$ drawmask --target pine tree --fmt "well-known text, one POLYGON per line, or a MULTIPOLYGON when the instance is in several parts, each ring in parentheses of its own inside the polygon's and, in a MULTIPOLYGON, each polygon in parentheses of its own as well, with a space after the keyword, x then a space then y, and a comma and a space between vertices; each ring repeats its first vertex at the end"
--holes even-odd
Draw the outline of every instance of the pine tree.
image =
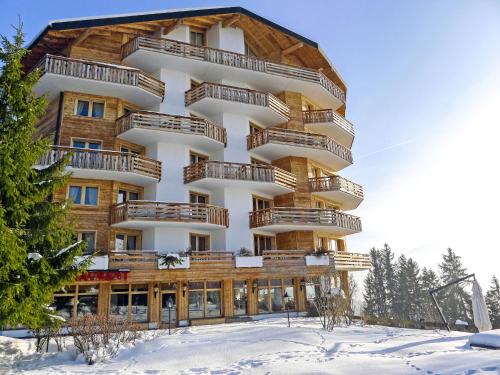
POLYGON ((493 328, 500 328, 500 284, 498 279, 494 275, 491 281, 490 288, 487 292, 485 299, 488 310, 493 328))
MULTIPOLYGON (((454 284, 438 293, 439 300, 443 301, 442 305, 443 313, 449 322, 454 322, 458 319, 461 320, 465 320, 470 324, 472 324, 472 313, 471 298, 470 294, 466 292, 462 284, 458 283, 459 284, 454 284)), ((465 276, 468 274, 467 270, 462 264, 461 257, 455 254, 451 248, 448 248, 446 253, 443 256, 443 261, 439 264, 440 276, 443 285, 456 280, 465 276)))
POLYGON ((75 237, 66 217, 69 207, 67 202, 53 202, 50 197, 63 186, 67 178, 63 173, 67 158, 41 171, 33 168, 39 158, 49 150, 48 140, 35 139, 35 124, 46 108, 46 99, 33 96, 32 89, 39 77, 38 72, 24 73, 22 61, 29 51, 23 48, 24 36, 20 25, 12 42, 5 37, 1 36, 0 63, 1 67, 0 82, 0 266, 0 326, 14 326, 19 324, 36 329, 49 320, 50 312, 47 307, 51 300, 53 292, 70 282, 87 266, 88 262, 75 266, 75 256, 80 254, 85 245, 81 243, 75 243, 75 237))
POLYGON ((364 292, 366 314, 380 317, 386 317, 386 293, 384 281, 384 271, 382 257, 380 250, 372 248, 370 254, 372 266, 365 281, 365 294, 364 292))
POLYGON ((394 254, 388 244, 384 244, 384 247, 381 251, 383 259, 384 277, 384 282, 386 290, 386 312, 388 317, 395 318, 395 309, 397 290, 396 272, 394 264, 394 254))
POLYGON ((422 316, 425 321, 434 322, 440 321, 440 317, 438 311, 433 303, 429 291, 439 286, 439 279, 436 273, 432 269, 428 269, 424 267, 421 273, 420 280, 422 291, 421 301, 422 301, 422 316))
POLYGON ((395 302, 394 307, 394 318, 399 319, 407 319, 407 307, 409 303, 409 297, 408 293, 409 287, 409 283, 406 272, 407 264, 407 259, 404 254, 399 256, 397 263, 397 269, 396 280, 397 286, 395 302))
POLYGON ((405 318, 410 320, 417 321, 423 318, 423 310, 422 293, 422 289, 420 281, 420 270, 418 264, 410 257, 406 263, 406 267, 405 271, 408 289, 408 304, 406 308, 405 318))

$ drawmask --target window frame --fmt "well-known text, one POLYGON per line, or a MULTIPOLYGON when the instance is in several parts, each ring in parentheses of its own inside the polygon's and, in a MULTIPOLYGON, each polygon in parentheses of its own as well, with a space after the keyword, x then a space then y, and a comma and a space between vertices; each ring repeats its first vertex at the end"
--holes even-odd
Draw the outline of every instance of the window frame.
POLYGON ((90 207, 99 207, 100 193, 100 189, 99 185, 87 184, 80 184, 76 183, 76 184, 69 183, 67 186, 67 190, 66 197, 67 199, 71 200, 70 193, 71 186, 72 187, 80 187, 81 189, 81 198, 80 203, 77 203, 73 201, 73 205, 77 206, 90 207), (86 194, 87 190, 87 188, 96 188, 97 190, 96 204, 88 204, 84 203, 85 201, 86 194))
POLYGON ((88 149, 96 151, 98 150, 102 150, 103 148, 103 141, 98 139, 91 139, 85 138, 71 137, 71 147, 76 148, 80 148, 75 146, 74 147, 74 142, 81 142, 85 143, 85 147, 81 148, 84 149, 88 149), (90 143, 95 143, 100 145, 100 148, 98 149, 93 149, 89 147, 90 143))
POLYGON ((105 119, 106 111, 106 107, 107 107, 105 98, 101 100, 93 99, 85 99, 76 97, 75 101, 73 115, 80 118, 90 118, 98 120, 103 120, 105 119), (88 113, 85 117, 85 115, 79 115, 78 112, 78 103, 81 102, 88 102, 89 104, 88 113), (103 104, 103 110, 102 112, 103 116, 101 117, 96 117, 92 115, 93 111, 94 103, 99 104, 103 104))
POLYGON ((128 298, 127 321, 130 322, 143 323, 147 323, 149 320, 150 305, 149 290, 149 285, 146 283, 135 283, 133 284, 129 283, 127 284, 112 284, 109 293, 108 316, 111 316, 111 301, 112 295, 118 295, 118 294, 122 295, 127 294, 128 298), (142 294, 147 296, 147 316, 145 321, 132 320, 132 295, 138 295, 142 294), (127 285, 128 287, 127 291, 124 290, 119 292, 113 292, 113 285, 127 285), (133 291, 131 286, 144 286, 148 287, 146 291, 133 291))
POLYGON ((206 31, 200 28, 190 27, 189 30, 189 44, 190 44, 201 47, 206 47, 207 45, 207 38, 206 31), (202 35, 202 44, 193 43, 192 34, 201 35, 202 35))
POLYGON ((201 233, 189 232, 189 237, 190 251, 203 252, 209 252, 211 248, 211 238, 210 234, 205 234, 201 233), (199 250, 199 238, 201 237, 205 238, 205 250, 199 250), (192 240, 191 242, 192 237, 196 237, 196 245, 197 249, 193 249, 192 246, 192 240))
POLYGON ((136 234, 131 234, 123 232, 115 232, 114 239, 114 251, 123 252, 132 251, 136 251, 140 250, 141 246, 139 244, 141 241, 140 235, 136 234), (124 237, 123 242, 125 246, 122 250, 117 249, 117 238, 118 236, 122 236, 124 237), (135 249, 128 249, 128 241, 129 237, 135 237, 135 249))
POLYGON ((215 319, 219 318, 224 317, 224 285, 222 280, 208 280, 204 281, 189 281, 192 283, 203 283, 203 289, 195 288, 191 289, 189 286, 188 293, 192 291, 196 292, 203 291, 203 296, 204 300, 203 301, 204 307, 203 312, 203 316, 195 318, 190 317, 189 302, 189 294, 188 295, 188 320, 207 319, 215 319), (216 316, 209 316, 207 313, 208 309, 207 298, 208 292, 212 291, 218 291, 220 295, 220 315, 216 316), (220 287, 218 288, 208 288, 207 285, 214 282, 219 283, 220 287))
POLYGON ((209 156, 195 151, 190 150, 189 153, 189 165, 193 165, 200 162, 209 160, 209 156), (192 158, 195 157, 197 161, 193 162, 192 163, 192 158))
POLYGON ((260 210, 273 208, 273 199, 267 198, 265 198, 261 196, 256 195, 252 195, 252 207, 253 211, 258 211, 260 210), (270 203, 269 204, 269 207, 260 208, 257 206, 259 206, 258 202, 260 201, 264 202, 263 206, 264 205, 265 207, 265 203, 270 203))
POLYGON ((72 297, 72 307, 71 318, 77 317, 78 311, 78 307, 79 295, 96 295, 97 297, 96 315, 100 314, 99 313, 99 306, 100 284, 73 284, 65 287, 74 287, 74 292, 67 292, 63 291, 62 293, 58 292, 53 293, 53 301, 58 297, 72 297), (80 286, 82 287, 95 286, 97 289, 97 293, 84 293, 79 291, 80 286))
POLYGON ((196 204, 203 204, 203 203, 198 202, 198 198, 202 197, 205 198, 205 204, 210 204, 210 198, 209 194, 202 193, 195 191, 189 191, 189 203, 196 204), (196 202, 191 202, 191 198, 192 196, 197 197, 196 202))
MULTIPOLYGON (((77 239, 78 241, 82 241, 83 239, 83 234, 87 234, 92 233, 94 236, 94 243, 93 248, 94 246, 94 250, 93 252, 96 252, 97 250, 97 230, 78 230, 77 233, 77 239)), ((92 252, 90 252, 86 248, 84 255, 92 254, 92 252)))
POLYGON ((277 278, 260 279, 256 279, 257 283, 256 293, 257 295, 256 301, 257 303, 257 314, 266 314, 279 313, 283 312, 287 310, 286 303, 284 298, 285 290, 288 288, 292 288, 293 292, 293 296, 288 296, 293 299, 294 303, 294 312, 297 308, 296 297, 296 291, 294 283, 294 279, 290 277, 275 277, 277 278), (273 311, 271 289, 274 288, 281 288, 282 306, 281 310, 277 311, 273 311), (258 304, 259 296, 259 289, 267 289, 267 312, 260 312, 258 304), (273 285, 272 282, 274 280, 280 280, 280 285, 273 285), (259 281, 266 281, 268 285, 264 286, 259 285, 259 281), (291 280, 290 284, 285 283, 285 280, 291 280))
POLYGON ((275 236, 267 235, 263 235, 258 233, 254 233, 253 235, 254 243, 254 254, 262 257, 263 251, 271 251, 276 249, 276 238, 275 236), (264 249, 260 248, 260 243, 259 239, 262 238, 269 239, 270 241, 271 248, 269 249, 264 249))

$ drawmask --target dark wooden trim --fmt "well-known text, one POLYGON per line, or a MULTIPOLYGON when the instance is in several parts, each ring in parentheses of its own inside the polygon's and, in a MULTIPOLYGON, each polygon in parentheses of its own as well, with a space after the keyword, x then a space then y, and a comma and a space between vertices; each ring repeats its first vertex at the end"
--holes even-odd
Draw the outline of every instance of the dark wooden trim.
POLYGON ((62 122, 63 113, 64 105, 64 92, 61 92, 59 96, 58 109, 56 121, 56 130, 54 140, 54 145, 60 145, 60 137, 62 122))

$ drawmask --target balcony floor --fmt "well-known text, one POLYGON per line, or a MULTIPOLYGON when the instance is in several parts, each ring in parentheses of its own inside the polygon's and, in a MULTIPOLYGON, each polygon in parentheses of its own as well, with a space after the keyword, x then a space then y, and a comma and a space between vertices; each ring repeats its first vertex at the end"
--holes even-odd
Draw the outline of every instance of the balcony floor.
POLYGON ((341 190, 330 190, 332 191, 311 192, 312 195, 332 200, 338 203, 342 211, 346 211, 356 209, 360 205, 363 200, 363 198, 358 197, 351 193, 341 190))
POLYGON ((319 122, 315 123, 304 123, 307 129, 314 133, 325 135, 331 138, 340 144, 350 149, 352 146, 354 138, 354 135, 343 128, 339 126, 332 122, 319 122))
POLYGON ((39 95, 47 93, 50 101, 61 92, 70 91, 104 96, 117 97, 137 105, 144 109, 149 109, 156 106, 162 102, 162 98, 136 86, 121 84, 89 79, 80 78, 50 73, 44 73, 34 88, 34 92, 39 95))
POLYGON ((351 165, 349 161, 343 159, 331 152, 323 149, 319 149, 308 146, 304 146, 285 144, 283 143, 271 142, 256 147, 249 150, 250 155, 254 155, 258 158, 260 156, 272 161, 285 157, 291 156, 307 158, 329 166, 336 171, 339 171, 351 165))
POLYGON ((221 64, 186 58, 153 50, 139 49, 124 59, 123 63, 133 67, 139 68, 147 72, 153 72, 157 71, 161 68, 167 68, 176 71, 181 71, 191 74, 198 79, 202 81, 217 82, 217 81, 226 80, 237 82, 251 82, 254 89, 272 93, 277 93, 283 91, 301 92, 315 103, 321 107, 336 109, 342 105, 343 103, 319 84, 302 80, 239 68, 229 66, 221 64))
POLYGON ((161 142, 168 143, 182 144, 191 146, 207 152, 213 152, 225 149, 224 148, 224 144, 209 137, 202 135, 177 132, 168 130, 137 128, 132 128, 118 135, 118 138, 134 143, 145 146, 152 144, 161 142))
POLYGON ((118 171, 114 171, 95 169, 79 168, 67 167, 66 170, 71 173, 73 178, 92 179, 108 180, 117 181, 130 184, 142 186, 157 183, 158 181, 156 178, 148 176, 133 172, 118 171))
POLYGON ((264 182, 240 180, 235 179, 203 178, 198 180, 186 184, 186 185, 210 190, 228 188, 242 188, 252 190, 253 192, 267 194, 272 196, 289 193, 294 191, 294 189, 272 182, 264 182))
POLYGON ((151 220, 131 219, 133 220, 127 220, 115 223, 109 226, 113 227, 134 229, 138 229, 140 230, 157 227, 159 228, 163 227, 176 228, 188 228, 198 230, 224 230, 227 228, 220 225, 208 223, 204 223, 188 221, 170 221, 153 219, 151 220))
POLYGON ((329 224, 321 225, 317 224, 297 223, 287 223, 285 224, 273 224, 260 226, 252 228, 254 230, 259 230, 266 231, 270 233, 280 233, 294 231, 319 231, 332 234, 341 236, 354 234, 359 232, 358 231, 340 227, 329 224))
POLYGON ((272 126, 282 124, 287 122, 287 119, 269 107, 243 103, 221 99, 216 99, 208 97, 205 97, 187 106, 187 108, 212 119, 224 112, 244 115, 250 117, 264 126, 272 126))

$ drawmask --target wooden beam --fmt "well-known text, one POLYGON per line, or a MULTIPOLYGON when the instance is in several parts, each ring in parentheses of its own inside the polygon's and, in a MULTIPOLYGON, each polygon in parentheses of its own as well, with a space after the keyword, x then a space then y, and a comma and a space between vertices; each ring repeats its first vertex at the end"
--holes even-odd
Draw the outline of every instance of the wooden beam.
POLYGON ((71 42, 71 46, 70 48, 78 45, 81 43, 89 36, 93 33, 93 30, 90 28, 81 33, 80 35, 71 42))
POLYGON ((163 35, 167 35, 168 34, 178 27, 183 24, 183 19, 177 19, 174 23, 166 27, 164 27, 163 31, 163 35))
POLYGON ((303 47, 304 46, 303 42, 299 42, 285 49, 281 52, 281 57, 283 57, 303 47))
POLYGON ((222 25, 223 29, 225 27, 229 27, 231 26, 240 20, 240 14, 237 14, 229 18, 224 21, 223 21, 222 25))

